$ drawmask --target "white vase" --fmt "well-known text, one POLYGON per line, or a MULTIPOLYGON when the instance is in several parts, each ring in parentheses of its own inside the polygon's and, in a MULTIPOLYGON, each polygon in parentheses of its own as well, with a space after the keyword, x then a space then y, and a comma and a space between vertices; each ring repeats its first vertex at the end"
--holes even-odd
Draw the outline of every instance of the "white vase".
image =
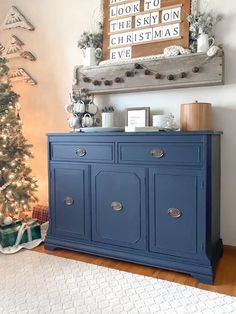
POLYGON ((114 125, 114 116, 113 112, 103 112, 102 115, 102 127, 107 128, 113 127, 114 125))
POLYGON ((201 33, 198 38, 197 41, 197 52, 199 53, 203 53, 208 51, 210 47, 212 47, 214 45, 215 41, 213 37, 209 37, 207 34, 203 33, 201 33))
POLYGON ((83 50, 83 65, 86 66, 95 66, 96 64, 95 48, 93 47, 89 47, 83 50))

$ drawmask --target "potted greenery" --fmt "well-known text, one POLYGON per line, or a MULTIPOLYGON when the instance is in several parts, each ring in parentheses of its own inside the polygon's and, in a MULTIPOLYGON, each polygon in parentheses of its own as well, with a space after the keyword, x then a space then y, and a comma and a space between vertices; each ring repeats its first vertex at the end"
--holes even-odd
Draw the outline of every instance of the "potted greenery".
POLYGON ((105 128, 113 127, 114 125, 114 108, 111 106, 107 107, 106 107, 102 109, 102 127, 105 128))
POLYGON ((81 50, 82 48, 83 56, 83 65, 86 66, 91 66, 96 65, 101 58, 102 50, 103 39, 103 35, 102 31, 103 31, 102 23, 99 23, 99 31, 95 33, 90 32, 86 31, 81 35, 79 40, 78 42, 78 46, 81 50))
POLYGON ((209 12, 204 12, 202 13, 197 10, 194 10, 187 18, 187 19, 190 24, 189 31, 190 29, 190 47, 193 52, 206 52, 209 48, 209 40, 211 40, 213 45, 215 41, 214 38, 213 29, 215 25, 216 24, 220 21, 222 20, 223 16, 219 14, 215 16, 209 12))

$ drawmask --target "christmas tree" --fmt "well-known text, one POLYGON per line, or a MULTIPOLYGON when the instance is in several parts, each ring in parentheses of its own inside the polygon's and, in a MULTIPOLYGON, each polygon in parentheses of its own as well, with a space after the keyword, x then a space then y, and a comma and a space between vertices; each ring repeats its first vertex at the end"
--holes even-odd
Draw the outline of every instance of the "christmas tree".
POLYGON ((20 106, 18 100, 19 96, 11 89, 11 85, 8 78, 8 73, 9 69, 6 64, 6 60, 0 56, 0 218, 6 216, 12 216, 16 214, 20 211, 26 211, 30 209, 30 204, 37 201, 35 194, 38 188, 37 181, 31 174, 31 169, 27 163, 28 159, 33 157, 31 150, 32 145, 28 144, 22 132, 22 123, 19 114, 20 106))

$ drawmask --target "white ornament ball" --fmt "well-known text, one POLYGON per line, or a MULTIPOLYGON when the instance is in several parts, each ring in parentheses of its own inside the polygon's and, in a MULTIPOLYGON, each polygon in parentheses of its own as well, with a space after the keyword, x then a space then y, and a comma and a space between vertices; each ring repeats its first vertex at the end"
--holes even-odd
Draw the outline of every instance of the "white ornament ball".
POLYGON ((4 222, 5 225, 9 225, 12 224, 13 220, 10 216, 6 217, 5 217, 3 222, 4 222))

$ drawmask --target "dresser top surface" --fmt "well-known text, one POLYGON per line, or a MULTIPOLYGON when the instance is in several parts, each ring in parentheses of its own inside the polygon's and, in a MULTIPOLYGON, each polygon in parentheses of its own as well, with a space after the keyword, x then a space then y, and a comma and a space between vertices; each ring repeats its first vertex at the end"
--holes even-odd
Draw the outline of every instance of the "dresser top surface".
POLYGON ((221 131, 195 131, 189 132, 173 131, 169 131, 149 132, 80 132, 74 131, 76 132, 55 133, 49 133, 46 135, 51 136, 73 136, 77 137, 90 136, 138 136, 186 136, 191 136, 216 135, 221 135, 224 133, 221 131))

